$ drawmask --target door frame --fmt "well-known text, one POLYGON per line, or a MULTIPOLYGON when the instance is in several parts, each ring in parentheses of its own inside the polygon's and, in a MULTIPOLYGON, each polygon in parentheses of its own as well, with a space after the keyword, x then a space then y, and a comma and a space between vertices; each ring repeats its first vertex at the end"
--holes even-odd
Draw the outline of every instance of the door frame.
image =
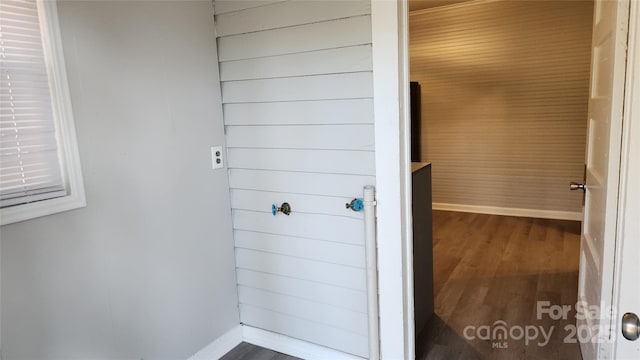
MULTIPOLYGON (((615 264, 613 278, 613 285, 612 302, 616 315, 612 317, 611 329, 616 330, 621 322, 622 313, 629 312, 640 314, 640 306, 636 303, 628 304, 622 296, 623 274, 623 267, 627 266, 627 272, 630 264, 626 263, 623 251, 632 253, 640 250, 636 240, 640 238, 640 226, 637 221, 640 216, 640 194, 633 188, 640 173, 640 129, 640 1, 630 1, 626 75, 622 132, 618 213, 617 226, 617 240, 615 250, 615 264)), ((618 331, 612 337, 611 347, 605 347, 607 356, 614 359, 618 356, 617 351, 621 348, 619 342, 627 342, 618 331)))
POLYGON ((385 359, 415 359, 413 293, 413 255, 412 232, 409 94, 408 35, 408 0, 371 0, 374 111, 377 219, 377 244, 378 283, 380 358, 385 359))
MULTIPOLYGON (((376 170, 377 202, 378 271, 379 275, 380 354, 382 359, 415 359, 413 284, 413 257, 411 205, 410 134, 409 100, 408 9, 407 0, 372 0, 372 37, 376 170)), ((640 173, 640 162, 631 162, 631 141, 640 142, 640 99, 637 95, 640 91, 640 25, 640 2, 630 1, 631 10, 628 46, 627 81, 625 85, 623 124, 622 134, 623 144, 620 168, 620 190, 624 191, 626 184, 623 179, 628 173, 640 173), (632 98, 635 90, 636 99, 632 98)), ((636 227, 630 232, 624 221, 640 215, 640 198, 625 191, 619 194, 617 238, 614 257, 619 260, 625 240, 640 238, 640 229, 636 227)), ((621 263, 617 261, 613 276, 612 304, 619 304, 620 298, 621 263)), ((605 346, 607 358, 615 354, 615 346, 605 346)), ((617 317, 612 321, 619 321, 617 317)))

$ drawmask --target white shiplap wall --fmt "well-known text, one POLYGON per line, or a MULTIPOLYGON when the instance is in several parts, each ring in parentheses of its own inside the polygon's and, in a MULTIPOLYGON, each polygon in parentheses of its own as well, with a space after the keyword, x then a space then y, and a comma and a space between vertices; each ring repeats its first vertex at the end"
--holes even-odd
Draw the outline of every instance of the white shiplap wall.
POLYGON ((545 214, 559 213, 580 214, 582 193, 568 191, 569 181, 582 181, 586 133, 593 3, 589 1, 474 1, 446 7, 414 12, 410 16, 411 81, 420 81, 422 92, 422 158, 433 163, 433 202, 448 205, 530 210, 545 214))
POLYGON ((344 203, 362 195, 362 187, 375 182, 373 117, 370 1, 215 1, 215 12, 233 218, 241 321, 246 324, 364 357, 368 356, 364 231, 362 214, 345 209, 344 203), (290 216, 271 216, 271 203, 280 204, 285 201, 291 204, 293 211, 290 216))

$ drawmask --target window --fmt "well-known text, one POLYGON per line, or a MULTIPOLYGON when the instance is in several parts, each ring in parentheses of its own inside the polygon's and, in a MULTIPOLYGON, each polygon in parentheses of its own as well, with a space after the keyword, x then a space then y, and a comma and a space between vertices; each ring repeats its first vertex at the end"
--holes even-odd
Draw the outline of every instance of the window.
POLYGON ((7 224, 85 206, 85 200, 70 99, 59 32, 55 1, 31 0, 3 0, 0 4, 0 225, 7 224))

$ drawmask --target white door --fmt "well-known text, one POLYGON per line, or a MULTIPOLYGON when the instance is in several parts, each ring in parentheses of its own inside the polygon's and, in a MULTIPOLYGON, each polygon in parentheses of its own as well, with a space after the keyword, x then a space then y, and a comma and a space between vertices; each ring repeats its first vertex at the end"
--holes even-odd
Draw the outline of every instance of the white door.
POLYGON ((604 358, 610 351, 609 347, 612 325, 608 309, 611 308, 612 299, 618 196, 619 174, 625 75, 629 1, 615 1, 595 0, 594 23, 592 43, 592 59, 586 163, 586 188, 580 257, 579 302, 591 309, 601 309, 597 314, 587 311, 582 312, 585 316, 578 316, 577 332, 584 360, 604 358))
POLYGON ((619 359, 640 359, 640 339, 638 339, 638 317, 640 313, 640 275, 637 270, 640 251, 640 202, 640 193, 637 188, 640 183, 640 51, 640 3, 636 2, 631 5, 629 45, 629 53, 627 67, 627 79, 625 101, 625 121, 621 162, 621 184, 620 188, 621 210, 619 222, 618 259, 616 269, 616 291, 614 292, 617 315, 614 319, 615 329, 624 330, 623 317, 627 314, 624 321, 636 326, 628 326, 626 332, 615 330, 615 352, 612 358, 619 359))

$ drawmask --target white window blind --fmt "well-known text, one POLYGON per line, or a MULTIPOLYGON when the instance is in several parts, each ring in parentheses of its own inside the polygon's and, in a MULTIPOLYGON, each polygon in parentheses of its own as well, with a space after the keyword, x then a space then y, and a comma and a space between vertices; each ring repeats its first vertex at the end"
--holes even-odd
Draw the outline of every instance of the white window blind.
POLYGON ((37 4, 35 0, 3 0, 0 5, 0 204, 2 208, 49 199, 66 195, 57 143, 52 99, 37 4))

